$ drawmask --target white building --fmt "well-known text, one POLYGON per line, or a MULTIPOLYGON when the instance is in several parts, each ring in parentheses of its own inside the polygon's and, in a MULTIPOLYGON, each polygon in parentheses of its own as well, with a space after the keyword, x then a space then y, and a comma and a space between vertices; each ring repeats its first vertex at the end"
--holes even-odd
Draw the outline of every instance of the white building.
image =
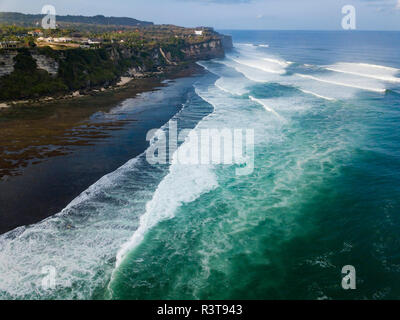
POLYGON ((90 44, 99 44, 102 42, 95 40, 93 40, 89 39, 87 43, 90 44))
POLYGON ((71 38, 61 37, 59 38, 54 38, 54 42, 61 43, 71 42, 72 40, 71 38))
POLYGON ((200 36, 204 35, 203 34, 203 30, 195 30, 195 35, 200 36))

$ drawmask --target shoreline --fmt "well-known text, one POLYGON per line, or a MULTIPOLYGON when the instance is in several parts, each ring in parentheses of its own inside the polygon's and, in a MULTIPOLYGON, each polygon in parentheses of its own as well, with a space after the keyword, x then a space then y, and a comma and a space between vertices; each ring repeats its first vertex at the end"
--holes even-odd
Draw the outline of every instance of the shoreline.
POLYGON ((61 96, 46 96, 35 99, 22 100, 18 100, 4 101, 0 102, 0 110, 3 108, 22 107, 27 106, 41 104, 49 102, 58 102, 71 100, 80 98, 85 97, 93 96, 100 92, 108 92, 117 91, 130 82, 134 80, 149 79, 158 79, 150 73, 149 74, 145 74, 141 77, 121 76, 119 81, 115 84, 107 87, 100 87, 74 91, 61 96), (86 93, 81 93, 83 91, 86 93))
POLYGON ((34 99, 28 99, 4 101, 0 101, 0 121, 2 114, 2 110, 13 108, 35 106, 39 105, 39 104, 54 103, 73 100, 86 97, 92 97, 104 93, 109 93, 111 92, 116 93, 133 82, 142 80, 159 81, 177 78, 185 76, 190 76, 190 71, 185 74, 184 76, 185 70, 191 69, 191 70, 199 68, 195 61, 178 65, 170 65, 157 72, 151 72, 143 73, 139 76, 121 76, 119 81, 114 84, 107 86, 94 87, 92 88, 79 90, 65 94, 61 96, 45 96, 34 99))
POLYGON ((136 99, 139 94, 158 90, 168 85, 163 81, 181 78, 191 78, 205 71, 195 63, 174 67, 161 76, 127 80, 116 89, 96 92, 96 94, 75 97, 67 101, 61 100, 10 108, 0 114, 0 206, 4 213, 0 217, 0 235, 19 226, 35 223, 60 211, 79 194, 104 175, 114 170, 134 156, 144 151, 147 146, 143 125, 147 129, 161 125, 169 120, 177 110, 175 106, 157 110, 146 109, 140 112, 131 119, 121 119, 110 121, 97 120, 96 115, 106 113, 128 99, 136 99), (107 141, 124 134, 128 127, 138 138, 133 145, 125 145, 117 139, 110 148, 124 147, 122 152, 105 156, 109 149, 102 151, 107 141), (101 163, 93 162, 92 153, 97 153, 99 158, 103 158, 101 163), (75 174, 78 169, 80 174, 75 174))
MULTIPOLYGON (((77 128, 83 126, 92 115, 98 112, 106 112, 127 99, 133 98, 144 92, 152 91, 165 86, 165 80, 191 76, 204 70, 195 63, 170 67, 162 74, 137 78, 126 78, 117 86, 103 90, 96 89, 85 95, 70 95, 57 99, 46 99, 34 102, 13 105, 0 111, 0 181, 19 174, 31 161, 35 164, 41 162, 46 158, 63 155, 67 152, 66 147, 84 145, 97 136, 103 139, 102 129, 92 131, 88 134, 87 130, 77 128), (75 139, 70 138, 72 130, 75 139), (82 136, 89 138, 83 140, 82 136), (48 145, 52 146, 49 151, 48 145)), ((111 124, 107 123, 107 127, 120 127, 123 122, 111 124)))

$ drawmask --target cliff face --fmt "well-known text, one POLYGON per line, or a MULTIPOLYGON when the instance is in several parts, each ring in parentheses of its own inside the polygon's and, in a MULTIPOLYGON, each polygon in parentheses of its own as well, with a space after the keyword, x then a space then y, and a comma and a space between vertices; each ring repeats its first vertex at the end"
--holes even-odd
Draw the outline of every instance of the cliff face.
POLYGON ((222 44, 225 50, 228 51, 232 49, 233 49, 233 43, 232 36, 228 35, 221 35, 222 44))
POLYGON ((36 61, 38 70, 39 69, 41 69, 46 71, 51 75, 55 76, 58 72, 59 66, 58 62, 54 59, 45 55, 32 53, 32 58, 36 61))
MULTIPOLYGON (((32 58, 36 61, 37 68, 47 71, 49 74, 54 76, 57 75, 59 66, 56 60, 45 55, 37 53, 33 50, 31 53, 32 58)), ((13 50, 14 51, 3 51, 0 55, 0 77, 10 74, 14 71, 14 65, 15 63, 14 58, 17 56, 18 52, 13 50)))
POLYGON ((161 47, 155 48, 146 53, 146 57, 143 57, 143 54, 131 48, 113 48, 107 49, 111 60, 115 63, 124 59, 136 59, 136 65, 128 69, 127 73, 130 75, 143 75, 144 72, 155 71, 160 67, 168 65, 177 65, 183 62, 202 60, 206 60, 216 58, 221 58, 225 56, 225 49, 232 48, 232 39, 228 36, 221 36, 221 39, 213 39, 198 43, 189 45, 184 45, 180 47, 175 47, 171 48, 167 47, 161 47))
POLYGON ((193 44, 181 50, 185 54, 185 58, 191 60, 206 60, 214 58, 223 58, 225 53, 221 38, 217 40, 212 40, 197 44, 193 44))
POLYGON ((115 84, 121 76, 125 75, 135 77, 141 77, 155 73, 162 73, 165 67, 178 65, 187 62, 217 58, 222 58, 225 53, 225 48, 229 46, 229 38, 215 35, 207 40, 191 44, 178 40, 174 43, 164 44, 144 49, 119 45, 112 45, 98 49, 86 49, 53 50, 49 48, 20 49, 16 50, 0 50, 0 100, 4 101, 35 98, 51 95, 60 95, 78 90, 88 90, 115 84))
MULTIPOLYGON (((138 57, 137 61, 136 72, 145 72, 150 71, 155 67, 159 67, 165 65, 176 65, 182 62, 187 61, 205 60, 224 57, 225 51, 232 48, 232 39, 228 36, 221 35, 221 39, 214 39, 190 45, 184 46, 178 50, 183 54, 181 55, 164 48, 156 48, 147 53, 149 54, 144 60, 141 53, 133 49, 124 47, 117 48, 113 47, 107 49, 110 60, 116 63, 123 59, 131 59, 138 57)), ((59 68, 59 63, 53 58, 39 52, 33 49, 31 53, 32 58, 36 61, 37 68, 47 71, 51 75, 57 75, 59 68)), ((14 59, 18 52, 14 49, 9 51, 4 51, 0 53, 0 77, 12 73, 14 69, 14 59)), ((63 58, 64 54, 61 52, 59 57, 63 58)))
POLYGON ((6 51, 1 54, 0 55, 0 77, 7 75, 13 72, 14 70, 14 58, 17 54, 16 52, 12 51, 6 51))

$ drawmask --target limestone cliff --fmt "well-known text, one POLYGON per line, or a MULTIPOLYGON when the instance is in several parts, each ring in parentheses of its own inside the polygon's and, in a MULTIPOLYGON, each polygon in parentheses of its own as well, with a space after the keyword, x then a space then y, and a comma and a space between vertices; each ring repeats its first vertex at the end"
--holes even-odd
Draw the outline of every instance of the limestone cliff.
POLYGON ((36 61, 38 69, 42 69, 46 71, 51 75, 57 75, 59 66, 58 62, 54 59, 45 55, 32 53, 32 58, 36 61))
POLYGON ((83 49, 53 50, 49 47, 0 51, 0 101, 36 98, 52 95, 59 95, 80 90, 84 91, 116 84, 121 76, 141 77, 164 72, 165 67, 178 65, 189 62, 224 57, 225 49, 231 47, 231 38, 214 33, 203 41, 191 42, 179 40, 168 43, 162 43, 145 48, 115 44, 96 49, 83 49))
MULTIPOLYGON (((51 75, 57 75, 58 71, 58 62, 54 59, 45 55, 37 53, 33 50, 31 54, 36 63, 38 68, 47 71, 51 75)), ((3 50, 0 54, 0 77, 10 74, 14 71, 14 66, 15 62, 14 59, 17 55, 18 52, 15 50, 3 50)))
POLYGON ((196 60, 205 60, 215 58, 219 58, 224 57, 225 51, 221 39, 212 40, 206 41, 202 43, 194 44, 186 47, 181 50, 185 55, 185 59, 196 60))
POLYGON ((13 72, 14 68, 14 58, 17 54, 16 52, 12 51, 3 51, 2 55, 1 53, 0 56, 0 77, 7 75, 13 72))

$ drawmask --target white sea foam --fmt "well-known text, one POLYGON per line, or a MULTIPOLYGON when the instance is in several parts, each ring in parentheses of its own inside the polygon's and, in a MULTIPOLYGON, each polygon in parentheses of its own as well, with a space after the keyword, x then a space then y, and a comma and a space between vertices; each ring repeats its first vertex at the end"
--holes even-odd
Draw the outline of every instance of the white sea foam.
POLYGON ((250 47, 254 47, 255 45, 251 43, 235 43, 235 46, 241 46, 250 47))
POLYGON ((373 65, 361 63, 350 63, 340 62, 342 63, 337 63, 333 65, 324 67, 328 70, 336 72, 364 77, 370 78, 383 81, 388 82, 400 83, 400 78, 396 77, 400 70, 394 68, 376 65, 373 65))
POLYGON ((217 75, 215 76, 220 76, 220 75, 216 70, 209 67, 206 63, 199 61, 195 62, 206 70, 213 74, 217 75))
POLYGON ((286 68, 290 63, 277 57, 267 54, 263 53, 256 48, 258 47, 250 47, 240 47, 236 50, 239 52, 239 55, 235 54, 229 54, 228 57, 232 60, 239 64, 261 70, 264 72, 276 74, 282 74, 286 73, 286 68))
POLYGON ((248 93, 248 89, 246 89, 247 83, 245 78, 241 79, 244 81, 240 81, 239 82, 237 78, 229 78, 221 77, 215 82, 215 86, 224 91, 230 94, 241 96, 242 95, 248 93))
MULTIPOLYGON (((86 299, 91 297, 95 289, 106 285, 112 270, 112 263, 118 250, 127 240, 138 227, 139 217, 144 210, 164 172, 164 168, 153 166, 151 171, 143 153, 125 164, 115 171, 103 177, 83 192, 59 213, 36 224, 18 228, 0 236, 0 298, 11 299, 21 298, 38 299, 45 298, 86 299), (56 290, 45 291, 40 284, 44 276, 41 272, 44 266, 54 267, 56 272, 56 290)), ((159 92, 154 92, 156 100, 162 96, 159 92)))
POLYGON ((264 109, 270 112, 276 116, 279 119, 284 122, 287 122, 285 118, 284 118, 271 107, 268 104, 266 99, 259 99, 252 97, 254 96, 249 96, 250 100, 256 102, 264 107, 264 109))
POLYGON ((303 93, 310 94, 319 98, 325 99, 326 100, 335 101, 336 99, 330 97, 324 96, 314 92, 307 90, 299 88, 299 90, 303 92, 303 93))
POLYGON ((301 74, 297 73, 297 76, 313 80, 318 81, 329 84, 348 87, 363 90, 371 91, 380 93, 384 93, 386 90, 383 86, 378 83, 375 85, 381 87, 376 87, 362 86, 358 85, 356 81, 347 82, 343 81, 336 80, 336 78, 332 77, 317 77, 310 75, 301 74))
MULTIPOLYGON (((116 256, 116 268, 118 268, 127 254, 140 244, 148 230, 164 220, 173 218, 177 208, 185 203, 192 202, 202 194, 211 190, 218 186, 217 180, 210 166, 200 165, 181 165, 177 160, 178 154, 185 148, 190 148, 194 142, 190 140, 190 136, 188 136, 182 145, 175 152, 172 158, 172 163, 169 172, 159 184, 152 198, 146 205, 146 211, 140 218, 139 226, 130 239, 121 246, 116 256)), ((197 130, 198 126, 192 130, 197 130)))
POLYGON ((394 72, 399 72, 400 70, 400 69, 395 68, 386 66, 372 64, 362 63, 353 63, 356 65, 365 66, 363 67, 371 68, 382 69, 394 72))
POLYGON ((232 68, 243 75, 246 78, 251 81, 256 82, 265 83, 267 82, 278 81, 280 78, 279 74, 273 73, 268 73, 263 71, 258 68, 255 68, 240 64, 228 58, 226 59, 218 62, 232 68))
MULTIPOLYGON (((254 82, 263 83, 273 82, 282 84, 287 86, 291 86, 296 88, 307 94, 331 101, 339 99, 350 98, 354 96, 357 92, 358 88, 355 88, 350 82, 349 86, 335 89, 323 82, 317 81, 311 77, 304 76, 295 74, 287 76, 288 75, 283 76, 279 74, 266 73, 261 70, 243 65, 237 63, 229 58, 218 62, 236 70, 249 80, 254 82)), ((384 86, 376 81, 371 84, 378 86, 384 86)), ((339 81, 335 79, 337 83, 339 81)))
MULTIPOLYGON (((191 202, 195 200, 203 194, 210 191, 218 186, 218 182, 213 169, 214 165, 184 165, 179 163, 178 158, 185 150, 195 149, 194 143, 198 143, 195 141, 191 141, 189 134, 182 145, 176 151, 173 156, 172 164, 170 167, 169 172, 159 184, 152 198, 146 205, 146 211, 140 218, 139 226, 130 239, 122 245, 116 256, 116 271, 128 254, 141 243, 149 230, 160 222, 174 217, 178 208, 183 204, 191 202)), ((204 100, 213 105, 215 109, 221 108, 221 115, 217 112, 212 113, 204 118, 191 132, 195 132, 203 129, 216 128, 220 128, 222 124, 219 119, 225 115, 224 108, 232 107, 226 94, 222 96, 226 104, 215 103, 215 99, 218 99, 218 91, 207 91, 196 89, 196 93, 204 100)), ((227 91, 214 87, 222 92, 227 91)))
POLYGON ((242 74, 238 72, 233 69, 225 68, 221 69, 221 63, 209 62, 198 62, 199 66, 200 65, 213 74, 219 77, 216 81, 215 84, 218 88, 230 94, 235 95, 242 95, 248 92, 248 89, 245 89, 251 84, 242 74))
MULTIPOLYGON (((103 177, 74 200, 60 213, 32 226, 22 227, 0 236, 0 297, 13 299, 23 297, 31 299, 38 299, 42 297, 51 297, 53 293, 51 290, 47 292, 42 290, 41 283, 44 276, 41 272, 43 267, 50 266, 55 268, 57 289, 64 288, 65 292, 63 298, 77 298, 82 299, 89 298, 96 286, 105 284, 107 277, 99 278, 96 274, 101 270, 107 274, 106 261, 112 258, 112 252, 116 252, 123 240, 129 236, 129 229, 134 229, 136 225, 131 223, 135 216, 133 209, 136 205, 121 191, 134 187, 132 178, 137 171, 138 159, 133 159, 113 173, 103 177), (72 290, 74 284, 76 291, 72 290)), ((144 192, 140 197, 146 198, 144 192)))
POLYGON ((234 58, 232 57, 231 59, 239 64, 261 70, 265 72, 279 74, 283 74, 286 72, 285 71, 279 64, 275 63, 265 63, 271 61, 263 60, 255 60, 244 58, 234 58))
MULTIPOLYGON (((173 218, 177 208, 185 203, 191 202, 198 198, 200 195, 213 189, 218 185, 215 175, 209 168, 203 165, 184 165, 176 164, 171 166, 169 174, 162 180, 154 194, 152 200, 146 204, 146 212, 140 218, 139 227, 128 241, 122 245, 116 256, 116 268, 120 265, 127 253, 134 249, 143 239, 148 230, 153 227, 161 221, 168 219, 173 218)), ((177 155, 178 150, 174 155, 174 160, 177 155)), ((183 144, 180 148, 185 147, 183 144)))
POLYGON ((289 66, 289 65, 293 63, 293 62, 276 59, 270 58, 263 58, 263 60, 270 62, 275 63, 285 68, 289 66))

